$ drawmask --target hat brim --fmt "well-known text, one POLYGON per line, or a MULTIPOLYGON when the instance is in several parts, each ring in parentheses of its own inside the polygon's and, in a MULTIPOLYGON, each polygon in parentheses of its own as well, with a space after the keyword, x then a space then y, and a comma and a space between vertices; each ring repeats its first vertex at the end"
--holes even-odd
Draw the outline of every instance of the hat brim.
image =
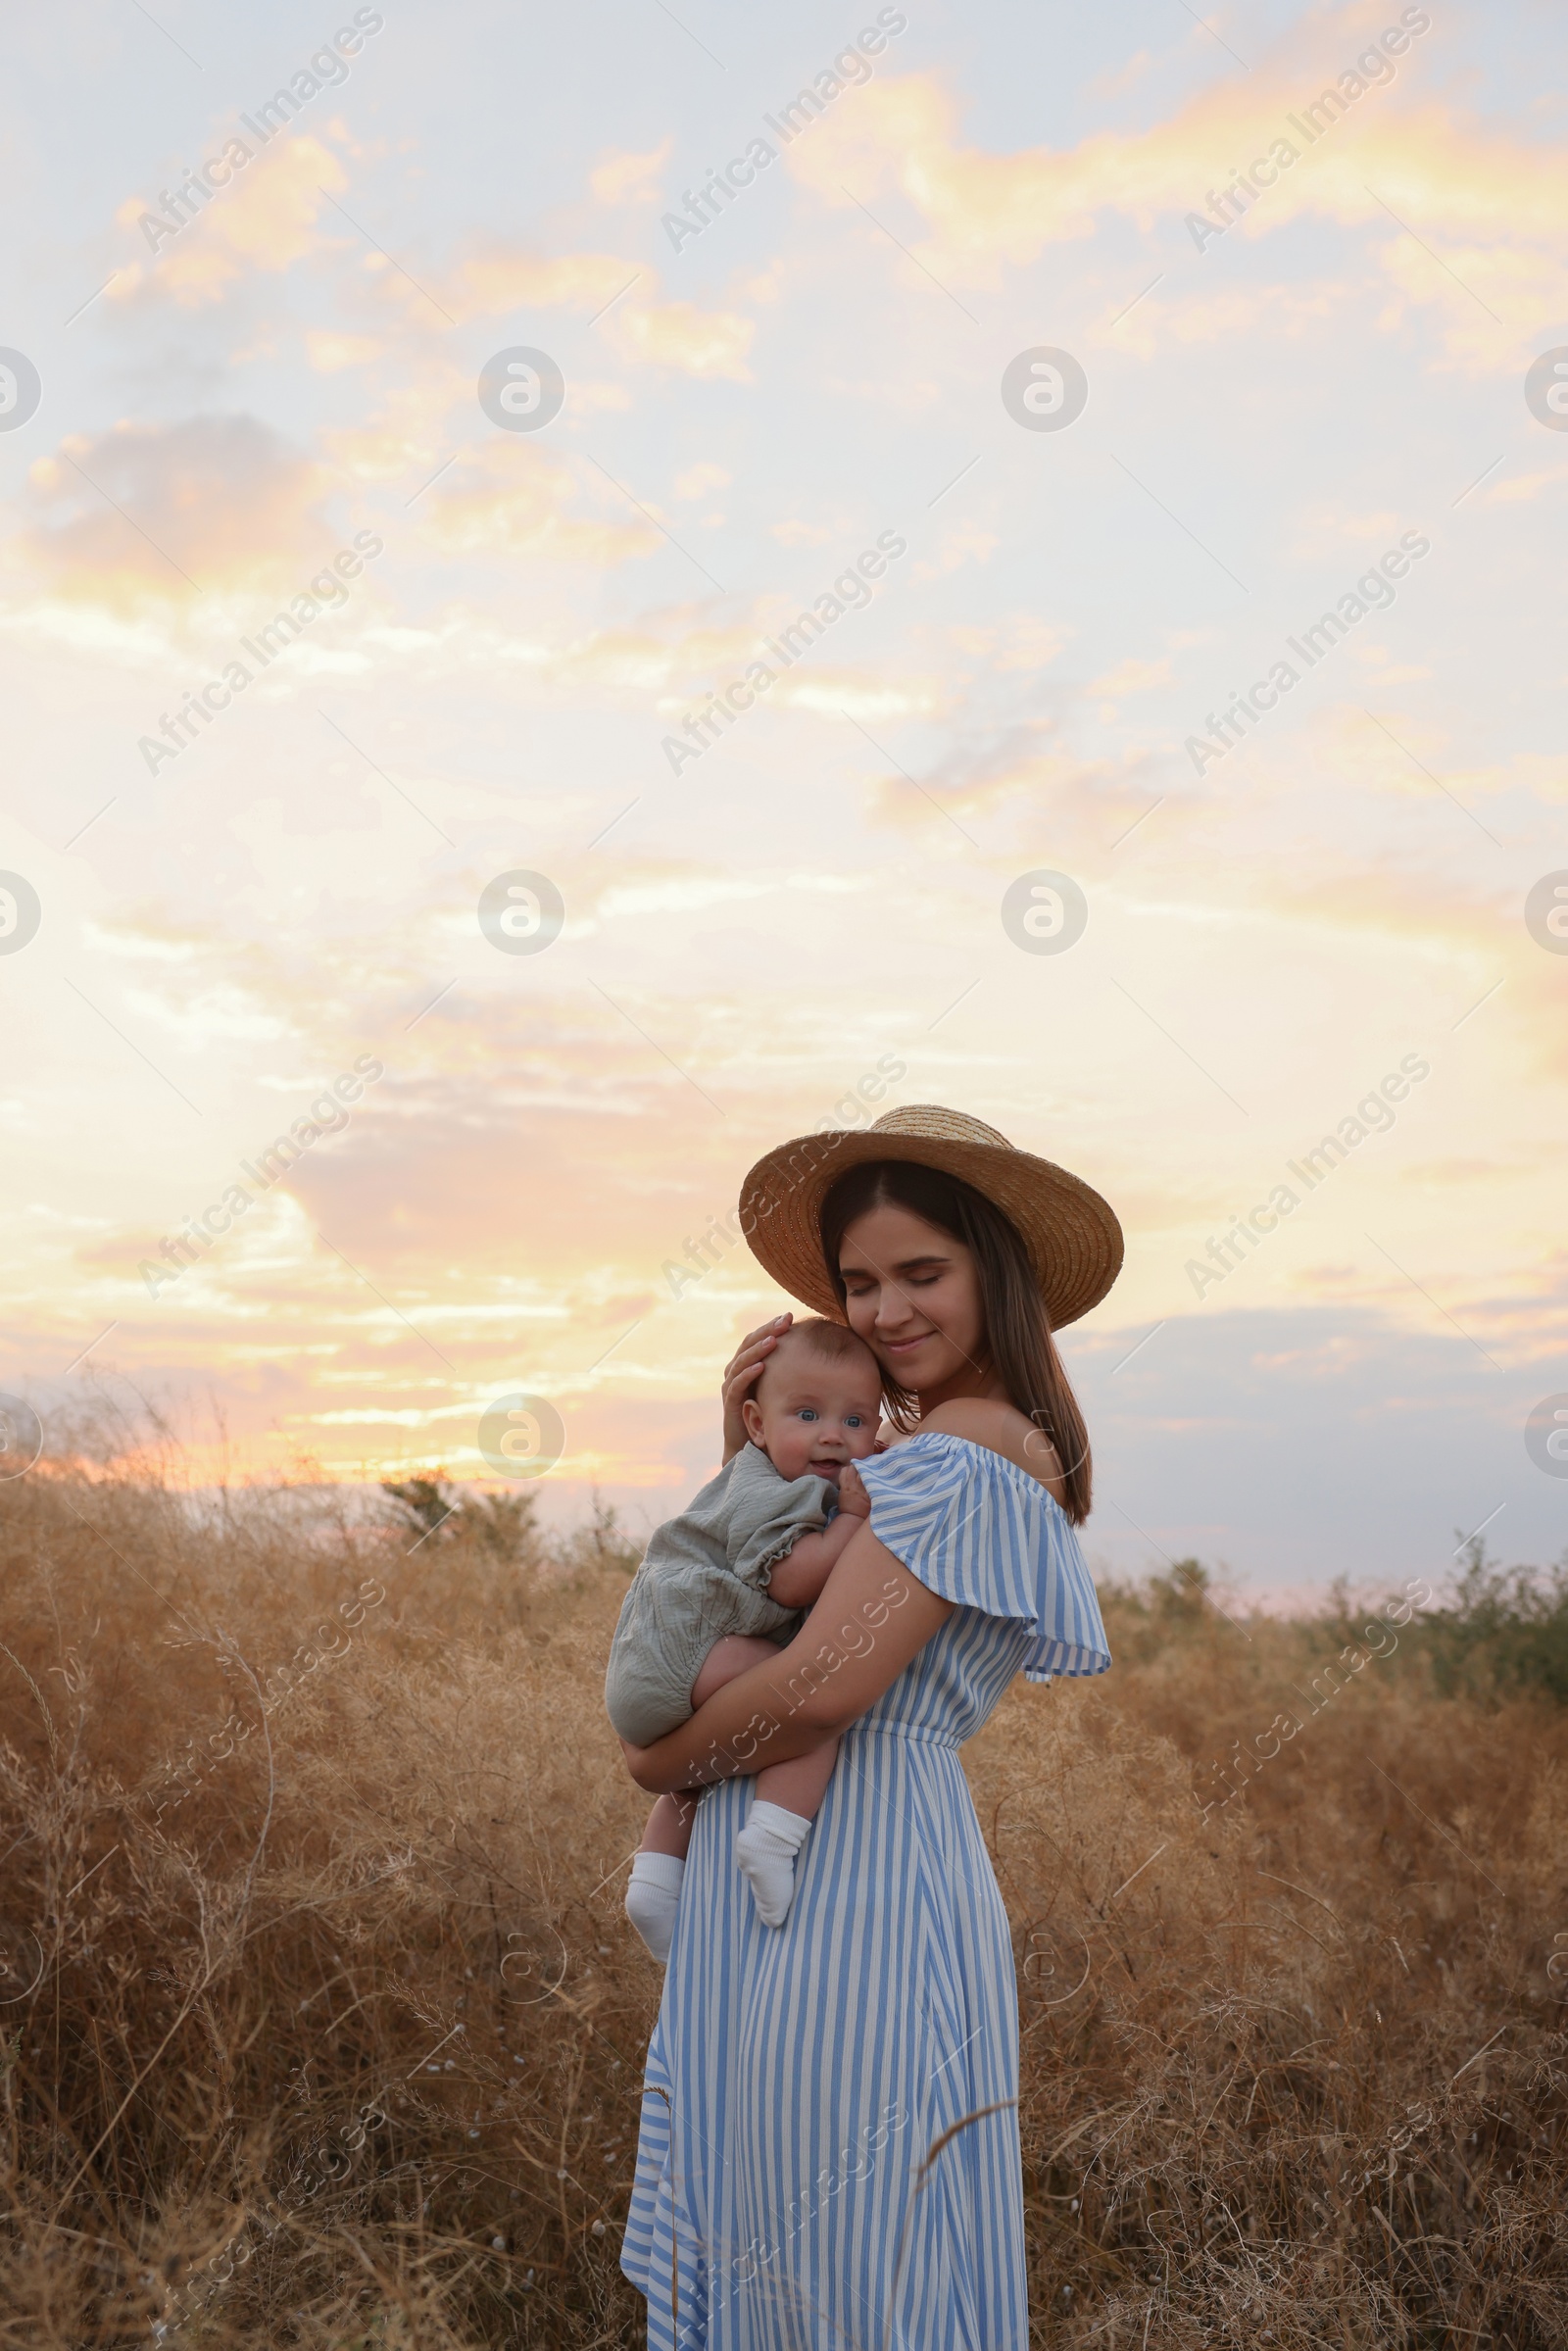
POLYGON ((822 1257, 819 1217, 825 1195, 840 1176, 857 1165, 877 1160, 908 1160, 959 1177, 1004 1211, 1024 1239, 1053 1328, 1060 1328, 1089 1312, 1108 1293, 1122 1265, 1125 1244, 1120 1222, 1106 1200, 1079 1178, 1047 1160, 1011 1148, 919 1134, 861 1129, 833 1131, 794 1139, 764 1155, 748 1173, 741 1191, 739 1219, 754 1256, 784 1290, 824 1317, 847 1320, 822 1257))

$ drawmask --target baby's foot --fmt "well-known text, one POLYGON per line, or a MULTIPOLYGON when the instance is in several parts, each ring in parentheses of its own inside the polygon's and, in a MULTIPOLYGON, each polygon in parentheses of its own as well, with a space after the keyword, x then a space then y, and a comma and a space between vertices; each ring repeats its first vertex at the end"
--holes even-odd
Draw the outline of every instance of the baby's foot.
POLYGON ((755 1799, 746 1825, 737 1837, 735 1850, 738 1867, 751 1885, 758 1912, 764 1925, 779 1929, 786 1921, 794 1898, 795 1857, 811 1826, 811 1821, 763 1799, 755 1799))
POLYGON ((667 1964, 672 1943, 685 1862, 676 1856, 639 1850, 634 1859, 625 1903, 628 1918, 654 1957, 662 1964, 667 1964))

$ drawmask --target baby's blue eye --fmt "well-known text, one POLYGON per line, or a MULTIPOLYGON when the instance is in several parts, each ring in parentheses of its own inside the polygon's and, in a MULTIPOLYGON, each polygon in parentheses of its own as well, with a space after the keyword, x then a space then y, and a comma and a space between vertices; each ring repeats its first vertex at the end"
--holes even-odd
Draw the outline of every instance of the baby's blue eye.
POLYGON ((863 1425, 863 1417, 858 1415, 848 1415, 846 1419, 846 1427, 857 1429, 863 1425))
POLYGON ((813 1421, 819 1417, 814 1408, 807 1407, 801 1407, 798 1416, 805 1420, 813 1421))

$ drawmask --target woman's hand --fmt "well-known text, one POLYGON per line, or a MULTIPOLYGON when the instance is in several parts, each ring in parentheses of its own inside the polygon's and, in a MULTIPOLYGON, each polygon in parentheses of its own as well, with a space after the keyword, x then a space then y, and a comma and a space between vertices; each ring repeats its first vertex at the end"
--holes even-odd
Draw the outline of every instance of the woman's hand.
POLYGON ((951 1614, 954 1605, 919 1583, 862 1521, 855 1531, 796 1641, 713 1692, 687 1722, 646 1750, 623 1747, 631 1776, 648 1793, 673 1792, 761 1771, 768 1765, 808 1753, 844 1731, 868 1710, 951 1614))
POLYGON ((790 1327, 794 1316, 788 1310, 748 1335, 725 1369, 722 1390, 723 1413, 723 1461, 728 1462, 749 1442, 741 1408, 782 1333, 790 1327))

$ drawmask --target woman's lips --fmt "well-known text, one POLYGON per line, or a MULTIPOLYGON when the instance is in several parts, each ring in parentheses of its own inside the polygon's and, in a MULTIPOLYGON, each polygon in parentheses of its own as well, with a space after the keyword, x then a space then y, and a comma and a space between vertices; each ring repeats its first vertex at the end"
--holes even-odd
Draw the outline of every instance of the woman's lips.
POLYGON ((900 1341, 886 1340, 883 1343, 886 1351, 893 1354, 905 1353, 925 1344, 936 1334, 930 1333, 900 1341))

